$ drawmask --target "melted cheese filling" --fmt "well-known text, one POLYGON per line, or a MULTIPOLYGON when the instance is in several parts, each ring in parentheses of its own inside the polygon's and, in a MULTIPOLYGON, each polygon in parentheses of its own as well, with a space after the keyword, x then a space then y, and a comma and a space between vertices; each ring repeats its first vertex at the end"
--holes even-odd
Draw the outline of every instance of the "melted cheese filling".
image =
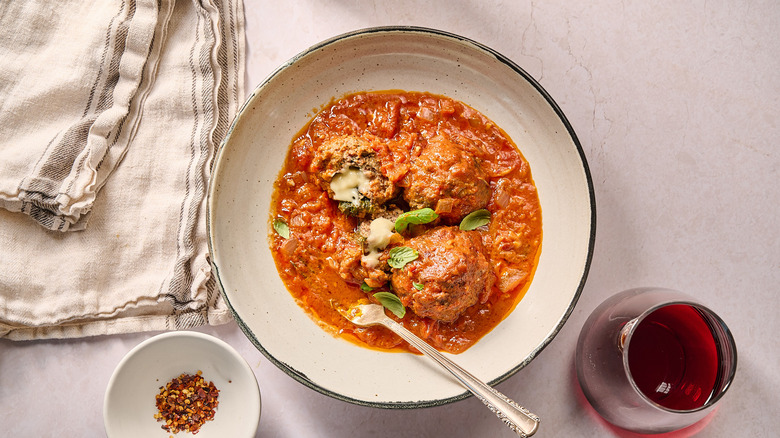
POLYGON ((351 202, 354 205, 359 205, 361 193, 365 193, 368 185, 368 180, 363 172, 357 168, 350 167, 343 169, 334 175, 330 183, 330 187, 334 194, 333 199, 339 201, 351 202))
POLYGON ((395 223, 387 218, 375 218, 370 224, 369 229, 369 235, 366 241, 368 254, 362 256, 361 261, 366 267, 373 268, 377 266, 379 262, 379 257, 381 253, 388 245, 394 232, 395 223))

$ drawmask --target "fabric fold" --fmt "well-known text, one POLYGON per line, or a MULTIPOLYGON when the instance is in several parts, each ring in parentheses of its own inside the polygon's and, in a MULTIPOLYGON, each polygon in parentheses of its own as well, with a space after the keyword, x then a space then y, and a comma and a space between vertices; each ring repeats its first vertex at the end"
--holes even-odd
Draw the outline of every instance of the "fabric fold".
POLYGON ((116 0, 87 5, 70 0, 54 4, 42 1, 0 3, 0 27, 13 18, 27 23, 0 32, 0 131, 12 136, 0 137, 0 207, 0 287, 0 336, 15 340, 72 337, 151 330, 181 329, 230 321, 230 315, 212 277, 205 226, 206 196, 213 155, 244 98, 244 66, 245 52, 243 3, 239 0, 116 0), (56 56, 59 45, 67 46, 78 55, 56 56), (59 81, 43 70, 46 65, 63 72, 59 81), (26 56, 26 60, 4 61, 26 56))
POLYGON ((52 7, 50 1, 4 2, 0 16, 0 45, 19 52, 14 56, 5 56, 0 71, 0 81, 6 85, 0 116, 0 163, 13 158, 19 165, 25 160, 34 166, 16 165, 20 172, 4 171, 0 177, 0 205, 10 210, 24 212, 48 229, 63 231, 83 229, 97 193, 123 156, 139 119, 139 109, 154 77, 143 73, 154 70, 156 58, 152 52, 155 38, 160 39, 172 10, 172 1, 131 0, 102 3, 96 7, 84 7, 83 2, 67 1, 57 3, 54 14, 41 14, 52 7), (47 90, 31 103, 28 98, 30 90, 47 90))

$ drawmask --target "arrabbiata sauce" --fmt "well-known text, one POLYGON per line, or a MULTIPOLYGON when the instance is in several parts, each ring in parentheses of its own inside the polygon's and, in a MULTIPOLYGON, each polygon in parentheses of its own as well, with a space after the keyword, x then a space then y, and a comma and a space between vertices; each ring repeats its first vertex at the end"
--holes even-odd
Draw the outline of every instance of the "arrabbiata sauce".
POLYGON ((352 94, 336 100, 319 112, 292 141, 283 169, 275 182, 270 221, 274 224, 268 238, 279 274, 292 296, 305 311, 326 330, 378 349, 410 349, 401 339, 382 327, 359 328, 342 317, 337 310, 361 302, 381 303, 391 310, 390 316, 440 350, 461 353, 500 323, 521 299, 535 272, 542 240, 541 209, 529 166, 511 139, 486 116, 459 101, 429 93, 390 91, 352 94))

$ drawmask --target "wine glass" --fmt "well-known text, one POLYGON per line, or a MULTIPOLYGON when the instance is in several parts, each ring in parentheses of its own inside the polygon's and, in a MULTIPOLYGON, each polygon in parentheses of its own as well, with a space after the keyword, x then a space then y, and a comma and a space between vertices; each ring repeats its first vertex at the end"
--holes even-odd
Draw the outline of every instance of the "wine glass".
POLYGON ((656 288, 637 288, 618 293, 598 306, 586 321, 580 334, 575 355, 577 377, 587 400, 604 419, 621 428, 640 433, 663 433, 687 427, 704 418, 723 396, 733 380, 736 371, 737 353, 734 340, 727 326, 716 314, 687 295, 675 290, 656 288))

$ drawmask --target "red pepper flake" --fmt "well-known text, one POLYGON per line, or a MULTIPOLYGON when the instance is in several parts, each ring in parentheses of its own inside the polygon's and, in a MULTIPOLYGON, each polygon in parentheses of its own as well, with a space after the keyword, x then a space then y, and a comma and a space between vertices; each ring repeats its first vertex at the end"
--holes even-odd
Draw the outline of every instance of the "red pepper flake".
POLYGON ((155 398, 158 411, 154 416, 157 421, 165 423, 160 427, 169 432, 176 433, 183 431, 196 434, 204 423, 213 419, 218 405, 218 397, 219 391, 212 382, 206 380, 201 376, 202 372, 198 371, 195 375, 184 373, 168 382, 164 387, 160 387, 160 392, 155 398))

